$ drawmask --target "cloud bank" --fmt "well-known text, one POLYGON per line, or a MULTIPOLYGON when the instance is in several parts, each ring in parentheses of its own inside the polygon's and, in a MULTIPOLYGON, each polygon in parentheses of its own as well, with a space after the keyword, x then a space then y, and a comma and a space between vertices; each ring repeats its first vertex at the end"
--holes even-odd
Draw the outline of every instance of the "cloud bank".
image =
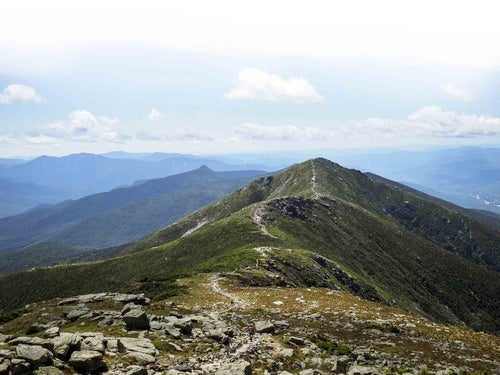
POLYGON ((469 101, 472 99, 468 92, 464 89, 456 86, 450 83, 449 83, 442 85, 442 89, 448 94, 451 96, 461 99, 465 101, 469 101))
POLYGON ((69 120, 50 123, 45 126, 45 131, 43 135, 57 139, 63 139, 75 142, 96 142, 101 141, 113 143, 121 143, 125 141, 127 137, 119 133, 112 129, 112 125, 116 124, 119 120, 103 116, 94 116, 91 112, 84 110, 80 110, 70 113, 69 120))
POLYGON ((313 85, 303 78, 293 78, 285 79, 278 75, 266 73, 257 69, 249 68, 245 68, 238 73, 238 85, 229 92, 225 94, 225 97, 232 100, 244 100, 244 99, 265 101, 282 102, 289 102, 294 104, 317 103, 321 103, 325 100, 317 91, 313 85))
POLYGON ((9 84, 0 94, 0 103, 3 104, 8 105, 15 102, 32 102, 39 103, 43 101, 42 97, 31 87, 25 85, 19 84, 9 84))
POLYGON ((315 127, 307 127, 301 128, 293 125, 273 126, 264 126, 253 123, 244 123, 238 126, 232 128, 233 131, 237 136, 248 140, 271 141, 295 141, 318 140, 323 139, 327 134, 315 127))
POLYGON ((452 111, 448 111, 436 106, 426 106, 410 115, 405 119, 400 121, 386 118, 371 118, 363 120, 351 120, 351 127, 345 132, 350 136, 358 134, 371 135, 379 135, 405 137, 414 137, 469 138, 481 136, 491 136, 500 135, 500 118, 474 114, 470 115, 462 114, 458 114, 452 111))

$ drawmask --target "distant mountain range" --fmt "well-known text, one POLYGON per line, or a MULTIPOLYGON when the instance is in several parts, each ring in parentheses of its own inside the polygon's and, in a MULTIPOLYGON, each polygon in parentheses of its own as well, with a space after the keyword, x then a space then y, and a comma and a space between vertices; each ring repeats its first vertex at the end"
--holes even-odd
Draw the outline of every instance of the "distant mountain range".
POLYGON ((348 290, 364 298, 394 305, 438 321, 467 325, 472 328, 496 333, 500 332, 500 234, 497 215, 465 210, 380 177, 345 168, 324 159, 312 159, 275 174, 261 177, 219 200, 198 210, 120 251, 120 255, 103 261, 36 269, 0 277, 0 306, 7 310, 35 301, 86 293, 108 291, 146 292, 151 296, 160 298, 178 276, 200 272, 225 271, 240 282, 253 285, 324 286, 348 290), (267 269, 259 269, 260 258, 266 258, 267 269))
POLYGON ((67 199, 77 199, 88 195, 107 191, 122 186, 130 186, 136 181, 163 177, 189 171, 205 165, 214 170, 221 171, 254 170, 265 170, 264 166, 254 165, 238 165, 216 160, 189 155, 167 154, 148 154, 137 157, 132 154, 115 154, 113 158, 94 154, 77 154, 61 157, 54 157, 42 156, 29 161, 2 159, 4 163, 0 163, 0 217, 10 216, 43 204, 60 202, 67 199), (117 159, 117 155, 123 156, 117 159))
POLYGON ((255 177, 266 173, 261 171, 237 171, 215 172, 204 165, 196 170, 158 179, 149 180, 127 188, 120 188, 104 193, 95 194, 76 200, 70 200, 54 205, 42 207, 14 216, 0 219, 0 254, 5 253, 40 242, 52 242, 84 248, 103 248, 131 242, 162 227, 240 187, 255 177))
POLYGON ((0 217, 12 216, 39 205, 57 203, 67 199, 75 199, 154 178, 159 178, 192 170, 204 165, 216 171, 253 170, 275 171, 306 158, 320 155, 336 161, 348 167, 374 173, 408 185, 432 195, 465 207, 487 210, 500 214, 500 148, 467 147, 467 148, 434 149, 421 151, 349 150, 320 150, 294 153, 236 154, 201 156, 173 153, 140 153, 112 152, 100 155, 88 154, 78 154, 61 157, 42 156, 31 160, 15 159, 0 159, 0 217))

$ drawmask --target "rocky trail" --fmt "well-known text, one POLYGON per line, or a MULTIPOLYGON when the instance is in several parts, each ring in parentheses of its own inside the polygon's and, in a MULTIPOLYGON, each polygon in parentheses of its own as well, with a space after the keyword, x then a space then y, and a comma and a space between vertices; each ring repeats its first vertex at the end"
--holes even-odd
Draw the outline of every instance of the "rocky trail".
POLYGON ((348 375, 423 374, 450 375, 474 373, 471 365, 488 370, 485 374, 493 374, 500 369, 498 361, 498 338, 464 331, 463 336, 446 336, 439 342, 432 336, 422 336, 424 331, 435 327, 436 331, 451 334, 449 329, 421 319, 416 320, 388 308, 388 313, 381 315, 381 307, 377 307, 377 318, 366 318, 367 311, 360 298, 322 289, 239 288, 217 274, 199 276, 190 294, 155 302, 140 294, 100 293, 42 302, 27 306, 22 316, 0 325, 0 375, 36 374, 54 375, 58 374, 173 375, 193 374, 204 375, 311 375, 344 374, 348 375), (225 334, 231 337, 231 351, 227 353, 221 341, 225 334), (362 336, 358 343, 344 344, 341 338, 362 336), (245 329, 250 324, 255 327, 256 334, 251 340, 245 329), (412 351, 410 356, 399 349, 409 344, 412 351), (421 357, 424 349, 429 351, 428 357, 421 357), (483 346, 481 350, 473 347, 479 343, 483 346), (384 353, 383 346, 391 349, 384 353))

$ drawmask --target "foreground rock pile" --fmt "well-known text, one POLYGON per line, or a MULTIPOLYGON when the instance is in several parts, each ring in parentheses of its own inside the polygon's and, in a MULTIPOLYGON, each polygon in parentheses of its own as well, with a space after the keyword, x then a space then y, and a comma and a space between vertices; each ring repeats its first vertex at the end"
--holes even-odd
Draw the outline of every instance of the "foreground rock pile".
MULTIPOLYGON (((87 374, 148 375, 161 374, 172 375, 195 374, 238 375, 264 374, 283 375, 297 374, 304 375, 339 374, 360 375, 395 373, 419 374, 458 374, 471 369, 445 366, 441 370, 429 372, 426 368, 403 358, 386 358, 369 345, 350 348, 341 346, 327 347, 328 342, 312 341, 310 337, 326 337, 324 332, 316 332, 308 324, 325 323, 325 318, 319 313, 286 313, 276 318, 264 318, 248 309, 239 311, 237 302, 216 304, 204 308, 197 306, 187 309, 170 302, 162 302, 161 310, 143 295, 131 294, 101 293, 58 300, 41 308, 37 320, 28 328, 32 335, 18 335, 0 334, 0 375, 37 374, 87 374), (252 323, 257 333, 252 339, 246 334, 245 327, 252 323), (232 337, 229 354, 221 341, 225 335, 232 337)), ((389 345, 398 335, 393 326, 380 320, 371 324, 373 333, 378 335, 382 343, 389 345)))

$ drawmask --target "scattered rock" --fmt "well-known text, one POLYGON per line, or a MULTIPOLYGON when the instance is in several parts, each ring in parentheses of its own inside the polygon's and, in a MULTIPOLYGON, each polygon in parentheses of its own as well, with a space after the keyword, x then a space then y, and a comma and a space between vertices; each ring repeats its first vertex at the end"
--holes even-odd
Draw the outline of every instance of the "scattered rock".
POLYGON ((49 340, 45 339, 42 339, 38 337, 18 337, 13 339, 8 342, 11 345, 20 345, 18 344, 30 345, 41 346, 52 351, 54 346, 53 342, 49 340))
POLYGON ((301 346, 305 345, 306 343, 306 341, 302 338, 297 337, 293 336, 291 338, 290 336, 289 342, 296 345, 301 346))
POLYGON ((149 322, 148 318, 146 314, 141 307, 131 309, 125 313, 122 317, 125 324, 127 330, 149 330, 149 322))
POLYGON ((105 369, 107 364, 103 360, 103 354, 97 351, 76 351, 72 353, 71 357, 68 362, 77 372, 82 373, 90 373, 105 369))
POLYGON ((82 307, 78 308, 71 310, 65 315, 68 320, 73 321, 74 321, 87 314, 90 312, 90 309, 89 309, 85 307, 82 307))
POLYGON ((131 362, 140 364, 141 365, 146 365, 154 363, 156 360, 154 356, 150 355, 140 352, 128 352, 125 357, 131 361, 131 362))
POLYGON ((148 373, 147 369, 141 366, 136 365, 132 365, 127 368, 127 370, 126 375, 148 375, 148 373))
POLYGON ((11 360, 11 374, 14 375, 23 375, 32 374, 33 372, 33 368, 31 364, 25 360, 17 358, 11 360))
POLYGON ((157 356, 157 351, 151 340, 144 338, 127 338, 123 337, 118 339, 122 347, 122 352, 138 352, 146 354, 152 356, 157 356))
POLYGON ((39 368, 35 370, 34 375, 61 375, 64 373, 61 370, 53 366, 42 366, 44 367, 39 367, 39 368))
POLYGON ((106 345, 106 340, 101 337, 95 336, 93 337, 88 337, 84 339, 81 343, 81 350, 86 351, 97 351, 104 354, 106 345))
POLYGON ((273 323, 269 321, 257 321, 255 324, 255 328, 256 332, 261 333, 273 333, 275 329, 275 327, 273 323))
POLYGON ((59 335, 59 331, 60 331, 59 327, 55 326, 56 327, 53 327, 46 329, 43 335, 43 337, 48 339, 49 338, 53 338, 59 335))
POLYGON ((380 371, 373 367, 363 366, 358 365, 354 365, 349 368, 347 375, 380 375, 381 373, 380 371))
POLYGON ((27 361, 35 366, 38 366, 51 363, 53 356, 52 352, 45 348, 40 346, 35 345, 31 345, 19 344, 16 348, 16 356, 27 361))
POLYGON ((222 365, 220 369, 214 374, 216 375, 252 375, 252 370, 251 365, 249 362, 242 360, 238 360, 238 361, 230 363, 226 363, 222 365))

